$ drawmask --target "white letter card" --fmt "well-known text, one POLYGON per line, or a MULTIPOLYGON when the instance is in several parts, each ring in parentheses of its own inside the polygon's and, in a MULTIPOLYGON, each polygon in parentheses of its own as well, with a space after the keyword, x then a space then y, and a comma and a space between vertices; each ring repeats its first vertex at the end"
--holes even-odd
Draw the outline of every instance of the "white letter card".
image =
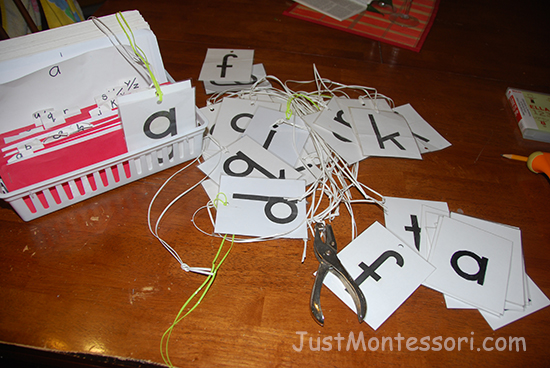
POLYGON ((297 179, 302 176, 298 171, 261 146, 256 142, 246 135, 225 149, 214 155, 198 166, 200 170, 210 177, 214 182, 219 183, 221 173, 231 176, 238 177, 255 177, 275 179, 297 179))
POLYGON ((290 165, 294 167, 299 163, 299 159, 309 134, 302 119, 294 115, 287 120, 284 112, 274 110, 259 106, 245 131, 245 135, 249 136, 266 149, 274 154, 290 165))
POLYGON ((425 281, 424 285, 448 295, 497 315, 503 315, 512 255, 512 242, 506 239, 449 217, 441 217, 432 249, 429 256, 429 261, 436 267, 436 271, 425 281))
POLYGON ((223 49, 208 49, 199 77, 199 81, 232 82, 241 82, 248 83, 251 79, 254 54, 254 50, 242 49, 243 50, 223 49))
POLYGON ((237 98, 224 98, 219 107, 219 111, 214 124, 210 130, 211 135, 219 145, 226 147, 242 137, 258 107, 263 106, 275 110, 280 110, 281 104, 276 103, 255 101, 237 98))
MULTIPOLYGON (((361 147, 351 124, 351 116, 344 111, 338 103, 338 98, 332 98, 325 109, 318 115, 312 126, 315 130, 331 148, 335 151, 350 165, 360 161, 365 158, 361 150, 361 147)), ((304 119, 311 124, 310 118, 306 115, 304 119)))
POLYGON ((215 232, 221 234, 230 234, 267 237, 278 236, 290 238, 307 238, 307 229, 305 221, 306 213, 306 199, 296 200, 305 194, 305 182, 301 180, 278 180, 259 178, 245 178, 233 177, 222 175, 220 185, 220 193, 224 194, 227 199, 227 205, 219 204, 217 210, 215 232))
MULTIPOLYGON (((368 304, 365 320, 375 331, 422 283, 434 270, 433 266, 425 260, 414 250, 403 242, 379 223, 375 222, 342 250, 337 255, 348 272, 354 279, 364 294, 368 304)), ((356 311, 355 306, 351 297, 337 277, 330 273, 326 276, 324 284, 340 298, 351 310, 356 311)))
POLYGON ((446 202, 431 201, 401 198, 386 197, 385 225, 387 229, 391 231, 423 256, 423 258, 428 259, 430 244, 424 230, 424 225, 422 221, 422 210, 423 206, 429 206, 446 212, 446 215, 449 216, 448 206, 446 202))
POLYGON ((161 86, 163 96, 161 104, 154 88, 119 97, 119 110, 129 152, 137 151, 169 141, 184 135, 196 126, 195 91, 191 86, 190 80, 161 86))
POLYGON ((422 159, 419 149, 408 124, 404 117, 394 112, 381 111, 377 112, 374 109, 350 107, 351 114, 353 123, 357 132, 362 151, 365 156, 399 157, 415 159, 422 159))

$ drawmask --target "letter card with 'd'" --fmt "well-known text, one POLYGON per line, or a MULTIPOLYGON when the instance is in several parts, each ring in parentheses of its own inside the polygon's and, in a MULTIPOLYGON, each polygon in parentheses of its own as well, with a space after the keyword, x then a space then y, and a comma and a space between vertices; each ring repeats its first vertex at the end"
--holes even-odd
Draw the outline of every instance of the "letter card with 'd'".
POLYGON ((264 237, 307 238, 306 217, 306 200, 301 198, 305 192, 305 181, 301 180, 270 179, 243 177, 234 177, 222 175, 220 182, 220 199, 227 199, 226 205, 218 202, 215 228, 215 232, 221 234, 229 234, 264 237))

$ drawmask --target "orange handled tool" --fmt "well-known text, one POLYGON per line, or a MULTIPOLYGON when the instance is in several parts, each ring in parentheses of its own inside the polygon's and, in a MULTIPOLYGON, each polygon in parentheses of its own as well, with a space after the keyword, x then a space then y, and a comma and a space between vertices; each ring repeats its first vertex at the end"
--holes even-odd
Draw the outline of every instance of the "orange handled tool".
POLYGON ((539 173, 545 173, 550 178, 550 153, 538 151, 533 153, 528 157, 512 154, 503 154, 502 156, 509 159, 517 160, 526 162, 528 167, 532 172, 539 173))

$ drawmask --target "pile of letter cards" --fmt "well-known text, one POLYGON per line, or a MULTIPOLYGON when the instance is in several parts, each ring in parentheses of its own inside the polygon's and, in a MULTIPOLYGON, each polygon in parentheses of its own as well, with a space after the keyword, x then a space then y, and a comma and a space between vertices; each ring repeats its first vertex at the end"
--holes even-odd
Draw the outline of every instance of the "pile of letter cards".
MULTIPOLYGON (((252 98, 226 97, 201 109, 209 122, 209 140, 205 141, 204 161, 198 167, 210 178, 202 184, 211 199, 215 199, 218 193, 222 193, 230 202, 225 206, 218 206, 215 224, 215 233, 271 238, 284 236, 303 239, 307 238, 305 192, 307 186, 315 181, 319 173, 317 153, 306 124, 351 165, 371 156, 399 157, 421 159, 421 154, 444 148, 451 145, 442 137, 409 105, 400 106, 393 111, 385 100, 357 100, 336 97, 329 101, 326 108, 313 114, 301 117, 296 114, 286 117, 287 100, 274 95, 258 94, 252 98), (367 124, 354 124, 353 121, 365 121, 367 124)), ((208 51, 200 78, 210 80, 224 76, 234 81, 246 81, 252 70, 253 56, 251 50, 231 50, 216 49, 208 51), (238 76, 229 74, 242 68, 243 72, 238 76)))
MULTIPOLYGON (((550 301, 526 274, 522 249, 521 232, 519 228, 449 212, 447 203, 441 202, 389 197, 386 201, 385 227, 378 223, 373 224, 338 253, 343 264, 362 290, 367 300, 368 308, 365 320, 373 329, 377 329, 421 284, 443 293, 448 309, 478 309, 489 325, 495 330, 545 307, 550 305, 550 301)), ((350 296, 334 276, 329 274, 324 283, 355 312, 355 307, 350 296)))
MULTIPOLYGON (((222 194, 227 203, 217 206, 214 232, 266 238, 282 237, 307 239, 305 191, 308 185, 315 181, 319 160, 306 124, 350 165, 371 156, 422 159, 422 154, 442 149, 450 145, 408 104, 391 109, 385 100, 363 100, 333 97, 321 111, 301 117, 285 115, 287 101, 272 96, 259 94, 252 97, 227 97, 201 109, 210 122, 209 131, 210 142, 205 142, 204 161, 198 167, 210 178, 202 185, 212 200, 222 194)), ((549 300, 525 273, 520 229, 469 217, 456 213, 450 213, 446 203, 386 197, 385 227, 376 222, 338 253, 343 264, 362 289, 368 304, 366 322, 376 330, 421 284, 444 293, 448 308, 477 308, 494 330, 548 305, 549 300)), ((247 50, 209 50, 203 70, 202 80, 216 80, 226 75, 233 81, 246 82, 252 66, 252 53, 247 50), (245 71, 237 77, 228 75, 241 67, 245 71)), ((352 299, 335 276, 329 274, 324 283, 355 312, 352 299)))
POLYGON ((61 175, 68 174, 123 154, 159 146, 195 128, 195 92, 189 81, 170 83, 163 64, 156 38, 148 25, 137 11, 130 11, 78 23, 0 42, 0 146, 1 150, 0 175, 4 192, 11 192, 61 175), (155 88, 151 88, 155 79, 159 83, 162 94, 162 103, 155 88), (133 36, 132 46, 124 32, 123 23, 133 36), (139 55, 133 51, 133 47, 139 48, 139 55), (151 72, 147 70, 145 63, 149 63, 151 72))

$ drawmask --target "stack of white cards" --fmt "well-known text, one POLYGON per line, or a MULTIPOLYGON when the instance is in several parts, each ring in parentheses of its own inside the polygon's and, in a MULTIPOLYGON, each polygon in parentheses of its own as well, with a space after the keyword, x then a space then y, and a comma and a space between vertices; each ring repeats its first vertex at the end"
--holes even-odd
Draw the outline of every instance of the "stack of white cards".
POLYGON ((203 110, 211 122, 208 146, 203 155, 205 161, 198 167, 211 179, 202 185, 213 199, 221 192, 227 199, 227 206, 218 206, 215 231, 219 233, 264 237, 283 236, 294 238, 307 238, 306 225, 306 210, 304 197, 307 177, 300 172, 301 159, 305 154, 305 147, 309 132, 304 129, 296 129, 295 125, 304 127, 304 123, 298 118, 291 119, 294 126, 280 122, 286 119, 280 103, 244 100, 236 98, 226 98, 219 104, 203 110), (294 142, 293 147, 289 147, 289 142, 294 142))
MULTIPOLYGON (((398 108, 400 115, 394 112, 381 100, 378 106, 369 101, 333 98, 325 109, 319 112, 301 117, 295 115, 287 116, 286 108, 287 104, 276 96, 263 95, 250 99, 226 97, 219 102, 200 109, 209 121, 208 136, 203 154, 204 162, 198 167, 211 179, 202 184, 213 200, 220 192, 228 196, 234 195, 221 185, 236 180, 243 182, 248 178, 266 179, 263 184, 259 184, 254 196, 296 198, 296 194, 281 193, 275 180, 300 181, 304 192, 299 197, 304 200, 305 187, 320 178, 319 157, 310 135, 316 134, 316 139, 322 139, 350 165, 371 155, 420 159, 422 153, 441 149, 448 146, 447 142, 408 105, 398 108), (411 125, 419 133, 414 136, 411 130, 411 125), (223 180, 224 176, 231 177, 223 180)), ((277 234, 292 234, 291 237, 305 237, 306 214, 301 212, 292 223, 279 222, 280 228, 276 231, 272 228, 259 226, 256 220, 267 220, 265 224, 271 224, 261 201, 255 201, 259 213, 249 213, 247 218, 252 220, 243 222, 231 212, 232 206, 245 202, 228 200, 228 205, 218 209, 215 232, 255 236, 273 236, 277 234)), ((289 206, 279 205, 272 208, 289 212, 289 206)), ((279 218, 288 218, 281 214, 279 218)))
MULTIPOLYGON (((202 185, 217 208, 214 233, 250 236, 260 239, 272 239, 282 237, 307 239, 307 226, 313 221, 315 209, 307 208, 306 202, 312 195, 310 189, 333 185, 335 173, 329 167, 352 166, 369 157, 391 157, 420 160, 423 154, 443 149, 451 145, 408 104, 394 108, 392 99, 377 94, 378 98, 344 98, 335 93, 325 99, 320 94, 307 96, 289 90, 269 92, 269 88, 216 95, 201 111, 209 120, 207 139, 199 168, 209 177, 202 185), (292 109, 293 99, 304 97, 316 107, 292 109)), ((365 294, 368 305, 365 321, 376 330, 419 286, 424 285, 444 294, 449 308, 477 308, 494 330, 545 306, 550 302, 527 276, 524 265, 520 230, 511 226, 493 223, 450 212, 445 202, 384 197, 385 226, 375 223, 356 238, 339 253, 340 260, 365 294)), ((201 74, 201 80, 217 80, 221 78, 242 83, 249 81, 252 66, 253 52, 249 50, 209 49, 201 74)), ((340 281, 329 273, 324 283, 354 311, 356 306, 340 281)), ((330 188, 330 201, 350 188, 330 188)), ((332 208, 339 207, 339 203, 331 203, 332 208)), ((327 217, 337 216, 336 210, 327 217)))
POLYGON ((4 191, 11 192, 54 178, 81 170, 127 153, 135 153, 165 144, 187 134, 196 127, 196 113, 194 89, 189 80, 168 85, 168 81, 156 37, 137 10, 114 14, 4 41, 0 45, 0 147, 2 151, 0 158, 0 174, 4 191), (121 27, 123 18, 134 36, 130 41, 124 34, 129 30, 121 27), (135 46, 140 50, 139 56, 133 51, 135 46), (156 82, 158 88, 150 88, 156 82))
MULTIPOLYGON (((365 321, 376 330, 419 285, 424 285, 444 294, 448 308, 477 308, 491 327, 495 330, 549 305, 550 301, 527 275, 525 271, 520 228, 487 221, 455 213, 449 213, 447 204, 443 202, 396 198, 386 198, 385 228, 376 222, 339 253, 342 262, 359 285, 366 297, 368 308, 365 321)), ((331 277, 324 283, 354 311, 354 306, 351 298, 335 278, 331 277)))
MULTIPOLYGON (((217 208, 215 232, 268 238, 279 236, 306 238, 307 213, 304 203, 307 186, 316 182, 324 175, 323 166, 327 166, 327 152, 319 154, 319 144, 327 146, 349 166, 371 156, 421 159, 422 154, 442 149, 450 145, 409 104, 392 109, 386 99, 377 100, 341 98, 335 97, 319 105, 315 112, 298 114, 290 111, 292 99, 303 98, 302 94, 287 95, 283 92, 256 86, 250 93, 229 93, 216 95, 201 111, 209 122, 208 133, 203 154, 204 162, 198 166, 210 179, 202 184, 213 201, 221 194, 228 199, 226 205, 217 208), (248 193, 238 192, 239 185, 250 189, 248 193), (241 212, 245 204, 250 212, 241 212), (279 184, 282 180, 294 184, 279 184), (248 221, 242 221, 244 215, 248 221)), ((250 82, 254 54, 252 50, 208 49, 199 79, 228 85, 234 82, 241 84, 250 82)))
MULTIPOLYGON (((208 49, 199 77, 199 80, 203 82, 206 93, 210 94, 218 92, 231 91, 237 91, 250 88, 267 75, 263 64, 253 64, 254 50, 232 49, 208 49)), ((268 81, 259 82, 260 87, 270 87, 271 85, 268 81)))

